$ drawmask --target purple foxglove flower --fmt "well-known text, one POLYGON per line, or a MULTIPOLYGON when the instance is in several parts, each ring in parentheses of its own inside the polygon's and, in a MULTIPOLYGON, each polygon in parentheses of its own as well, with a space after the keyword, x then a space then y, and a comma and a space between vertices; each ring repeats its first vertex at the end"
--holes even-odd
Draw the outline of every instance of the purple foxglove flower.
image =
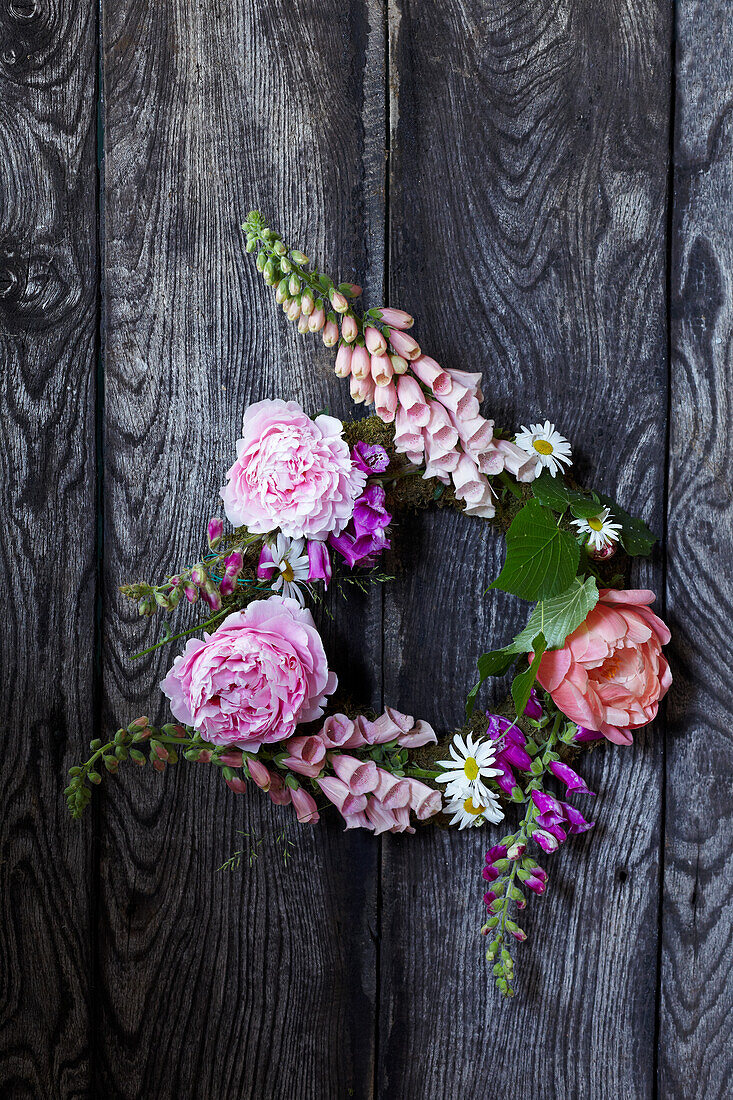
POLYGON ((217 546, 223 534, 223 520, 218 517, 213 517, 208 521, 207 534, 209 546, 213 549, 217 546))
POLYGON ((501 758, 497 758, 494 763, 494 767, 499 771, 494 780, 504 793, 510 795, 516 786, 516 780, 514 775, 509 766, 505 764, 501 758))
POLYGON ((536 690, 532 688, 529 699, 524 711, 524 715, 531 719, 539 719, 542 715, 543 711, 536 690))
POLYGON ((540 896, 545 891, 546 885, 546 875, 545 879, 541 879, 533 872, 531 876, 523 881, 523 885, 527 887, 540 896))
POLYGON ((358 468, 369 475, 374 475, 385 472, 389 465, 389 458, 385 449, 379 445, 371 445, 359 440, 354 447, 351 454, 353 464, 358 468))
POLYGON ((553 775, 560 780, 566 785, 568 793, 579 793, 593 795, 595 794, 586 785, 582 777, 566 764, 556 761, 550 763, 549 768, 553 775))
POLYGON ((485 866, 482 870, 482 877, 488 882, 492 882, 500 876, 500 871, 492 864, 485 866))
POLYGON ((328 588, 332 575, 331 561, 328 548, 324 542, 318 541, 308 541, 307 548, 309 566, 308 581, 324 580, 324 586, 328 588))
POLYGON ((237 586, 237 580, 243 568, 243 554, 239 551, 234 551, 225 558, 224 563, 224 575, 220 584, 220 590, 222 595, 231 595, 235 590, 237 586))
POLYGON ((532 800, 540 812, 537 819, 539 823, 543 828, 547 828, 553 825, 557 825, 564 821, 565 817, 562 807, 558 800, 552 795, 546 792, 539 790, 532 790, 531 795, 532 800))
POLYGON ((520 858, 526 850, 526 842, 515 842, 507 851, 507 857, 510 861, 514 861, 520 858))
POLYGON ((532 837, 546 853, 551 853, 556 851, 559 846, 560 842, 552 833, 541 828, 534 830, 532 837))
POLYGON ((510 764, 522 771, 530 771, 532 762, 531 758, 523 747, 515 743, 508 741, 498 755, 502 761, 510 764))
POLYGON ((500 896, 490 890, 484 894, 484 902, 488 909, 491 904, 494 901, 500 896))
POLYGON ((582 813, 573 806, 568 803, 562 803, 565 812, 565 816, 568 832, 572 834, 579 834, 587 831, 593 827, 596 822, 589 822, 583 817, 582 813))
POLYGON ((387 527, 393 517, 385 509, 385 491, 382 485, 377 483, 370 483, 364 493, 355 502, 352 521, 357 538, 365 533, 372 534, 378 530, 387 527))
POLYGON ((601 732, 592 730, 582 726, 577 726, 577 732, 574 738, 575 742, 586 742, 600 739, 604 736, 601 732))
POLYGON ((507 847, 504 845, 495 845, 486 852, 485 860, 487 864, 492 864, 498 860, 507 857, 507 847))
POLYGON ((563 821, 563 825, 557 824, 553 824, 542 826, 546 831, 551 834, 561 843, 567 839, 567 831, 563 826, 567 823, 563 821))
POLYGON ((338 536, 330 536, 328 540, 329 545, 339 552, 345 559, 352 569, 357 565, 364 567, 370 567, 375 564, 379 555, 385 549, 389 548, 391 544, 382 531, 378 531, 371 535, 367 534, 357 537, 347 531, 338 536))
POLYGON ((525 931, 518 927, 514 927, 512 928, 507 926, 509 931, 512 936, 520 942, 527 940, 527 935, 525 931))
POLYGON ((259 579, 266 580, 271 580, 277 569, 272 557, 272 548, 265 542, 262 547, 257 569, 257 575, 259 579))

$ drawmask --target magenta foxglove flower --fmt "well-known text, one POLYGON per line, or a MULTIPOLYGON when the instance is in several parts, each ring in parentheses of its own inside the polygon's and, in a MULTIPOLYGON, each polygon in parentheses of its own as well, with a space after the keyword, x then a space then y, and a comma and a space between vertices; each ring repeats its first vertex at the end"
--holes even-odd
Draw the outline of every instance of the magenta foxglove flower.
POLYGON ((324 585, 327 589, 332 577, 332 570, 330 556, 327 545, 320 541, 309 541, 307 545, 308 567, 308 580, 313 581, 319 579, 324 581, 324 585))
POLYGON ((368 444, 362 441, 358 441, 351 451, 352 463, 369 476, 385 472, 389 465, 389 458, 385 449, 377 444, 368 444))
POLYGON ((539 719, 542 715, 543 711, 536 689, 532 687, 529 699, 524 711, 524 715, 531 719, 539 719))
POLYGON ((217 546, 221 539, 223 534, 223 520, 218 517, 213 517, 208 521, 207 534, 209 545, 212 550, 217 546))
POLYGON ((587 786, 581 776, 566 764, 559 761, 554 761, 550 763, 549 768, 553 775, 560 780, 566 785, 568 793, 578 793, 591 795, 595 795, 587 786))
POLYGON ((355 503, 352 519, 347 528, 341 535, 329 537, 329 544, 343 556, 352 569, 357 565, 368 567, 375 564, 380 553, 391 545, 386 536, 386 529, 392 519, 385 506, 385 491, 379 483, 370 483, 363 495, 355 503))

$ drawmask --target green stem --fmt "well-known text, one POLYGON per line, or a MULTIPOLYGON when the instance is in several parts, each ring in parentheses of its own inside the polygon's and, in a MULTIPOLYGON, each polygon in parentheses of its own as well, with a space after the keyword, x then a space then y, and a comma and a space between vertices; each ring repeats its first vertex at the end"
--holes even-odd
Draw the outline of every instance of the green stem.
POLYGON ((405 775, 416 778, 424 778, 437 779, 442 772, 425 769, 415 766, 411 767, 405 769, 405 775))
POLYGON ((131 657, 131 660, 135 660, 154 651, 167 644, 195 632, 205 629, 223 617, 229 612, 230 608, 224 608, 215 615, 204 621, 194 625, 176 634, 172 635, 137 653, 131 657))

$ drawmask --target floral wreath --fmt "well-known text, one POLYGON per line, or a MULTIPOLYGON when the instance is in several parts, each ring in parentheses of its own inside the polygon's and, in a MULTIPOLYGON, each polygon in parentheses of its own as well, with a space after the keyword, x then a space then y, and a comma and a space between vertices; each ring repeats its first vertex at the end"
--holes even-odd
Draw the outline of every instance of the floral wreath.
POLYGON ((167 626, 162 639, 143 653, 202 629, 203 637, 189 640, 161 684, 175 721, 158 728, 140 716, 106 743, 93 739, 89 761, 71 769, 66 796, 73 817, 81 816, 104 769, 114 774, 125 759, 162 771, 179 759, 213 764, 235 794, 254 784, 280 806, 292 806, 300 823, 315 824, 324 805, 335 805, 348 829, 408 833, 427 821, 463 829, 502 822, 510 802, 519 807, 519 824, 485 853, 487 955, 501 993, 513 995, 513 961, 507 943, 527 939, 515 916, 526 907, 527 891, 541 895, 548 875, 535 856, 555 852, 568 837, 593 827, 569 797, 592 795, 573 765, 586 744, 603 738, 620 745, 631 743, 633 731, 652 721, 672 678, 661 648, 671 638, 667 627, 650 609, 653 592, 623 588, 630 557, 649 554, 655 539, 646 526, 599 492, 582 490, 569 476, 571 446, 548 420, 504 434, 480 414, 481 374, 440 367, 411 336, 412 316, 392 307, 356 311, 359 286, 334 283, 252 212, 242 227, 264 281, 300 333, 320 333, 326 347, 337 347, 335 373, 348 381, 353 401, 374 406, 374 416, 344 423, 323 412, 311 417, 295 401, 264 400, 248 408, 221 496, 230 531, 219 517, 208 521, 208 550, 199 562, 160 583, 122 586, 144 616, 173 611, 182 601, 207 607, 207 619, 172 636, 167 626), (321 636, 306 603, 330 585, 365 587, 393 579, 379 568, 394 520, 433 506, 452 508, 494 524, 506 533, 506 560, 492 587, 536 603, 523 630, 509 643, 478 658, 479 679, 468 695, 464 727, 441 741, 428 723, 388 706, 380 716, 340 703, 321 636), (504 674, 516 663, 510 698, 501 713, 476 712, 477 693, 487 677, 504 674))

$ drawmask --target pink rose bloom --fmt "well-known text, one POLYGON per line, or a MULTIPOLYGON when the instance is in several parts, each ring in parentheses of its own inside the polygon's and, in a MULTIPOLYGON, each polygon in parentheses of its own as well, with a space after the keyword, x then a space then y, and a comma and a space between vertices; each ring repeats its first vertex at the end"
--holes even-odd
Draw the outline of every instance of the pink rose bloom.
POLYGON ((551 695, 558 708, 573 721, 589 730, 597 731, 611 741, 620 744, 631 744, 633 729, 646 725, 656 717, 659 702, 671 685, 672 675, 660 648, 670 640, 670 629, 647 607, 656 598, 652 591, 601 589, 599 601, 582 624, 566 640, 563 648, 546 652, 541 659, 537 680, 551 695))
POLYGON ((336 689, 336 675, 328 670, 326 653, 310 612, 291 598, 275 596, 251 603, 244 611, 231 614, 213 634, 189 641, 160 686, 170 701, 171 712, 178 720, 197 729, 205 739, 217 745, 235 745, 253 751, 265 743, 277 742, 292 736, 298 724, 313 721, 322 715, 327 696, 336 689))
POLYGON ((362 493, 367 475, 352 463, 349 447, 343 437, 343 424, 332 416, 320 415, 312 421, 295 401, 264 400, 249 407, 244 417, 243 436, 237 443, 237 460, 227 473, 227 484, 221 491, 227 517, 234 526, 245 526, 253 533, 264 534, 279 528, 287 537, 323 540, 331 533, 339 534, 350 520, 355 499, 362 493))

